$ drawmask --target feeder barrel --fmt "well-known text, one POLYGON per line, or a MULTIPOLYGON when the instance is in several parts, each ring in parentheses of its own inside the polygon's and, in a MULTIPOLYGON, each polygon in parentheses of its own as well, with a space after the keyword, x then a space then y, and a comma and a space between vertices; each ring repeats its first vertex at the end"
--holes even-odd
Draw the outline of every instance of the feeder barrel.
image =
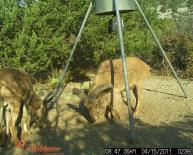
MULTIPOLYGON (((115 14, 115 7, 114 0, 93 0, 96 13, 96 15, 104 15, 115 14)), ((119 10, 121 13, 133 11, 135 10, 135 4, 134 0, 119 0, 118 2, 119 10)))

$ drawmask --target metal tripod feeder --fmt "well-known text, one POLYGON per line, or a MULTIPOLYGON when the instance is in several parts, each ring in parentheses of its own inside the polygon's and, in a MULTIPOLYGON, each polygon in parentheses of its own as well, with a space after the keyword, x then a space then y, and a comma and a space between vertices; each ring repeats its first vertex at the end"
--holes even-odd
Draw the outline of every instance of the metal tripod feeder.
MULTIPOLYGON (((97 15, 104 15, 115 14, 115 7, 114 0, 93 0, 95 9, 97 15)), ((121 13, 133 11, 135 10, 135 4, 134 0, 119 0, 118 2, 119 10, 121 13)))

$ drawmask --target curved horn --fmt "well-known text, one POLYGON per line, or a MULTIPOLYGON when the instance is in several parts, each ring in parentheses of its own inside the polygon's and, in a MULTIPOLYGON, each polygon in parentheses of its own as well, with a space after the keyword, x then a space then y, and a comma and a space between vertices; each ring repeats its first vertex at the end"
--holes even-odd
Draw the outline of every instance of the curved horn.
POLYGON ((94 98, 95 99, 100 95, 105 92, 108 92, 112 90, 113 89, 113 85, 111 84, 104 84, 100 85, 93 90, 89 95, 90 98, 94 98))
POLYGON ((87 97, 87 96, 82 90, 75 88, 74 87, 72 91, 73 95, 75 95, 79 97, 79 98, 85 101, 87 97))

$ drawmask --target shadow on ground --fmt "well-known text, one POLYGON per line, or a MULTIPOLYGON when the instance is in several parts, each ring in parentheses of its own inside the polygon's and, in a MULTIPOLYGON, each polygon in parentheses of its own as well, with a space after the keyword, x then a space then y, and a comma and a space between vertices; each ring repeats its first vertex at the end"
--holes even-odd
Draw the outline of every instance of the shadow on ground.
MULTIPOLYGON (((168 124, 163 124, 159 126, 155 126, 149 125, 144 123, 139 120, 136 120, 136 131, 138 143, 134 144, 129 144, 128 131, 128 126, 126 123, 116 122, 103 122, 96 124, 90 126, 87 122, 83 127, 71 129, 60 129, 52 128, 42 129, 35 134, 31 138, 29 146, 35 144, 39 144, 43 145, 60 147, 62 149, 58 152, 64 153, 64 155, 103 155, 105 147, 189 147, 193 149, 193 115, 185 117, 183 122, 175 122, 168 124)), ((36 152, 32 153, 25 151, 20 150, 18 148, 10 150, 5 150, 2 154, 42 154, 36 152)), ((68 119, 65 123, 68 124, 68 119)))

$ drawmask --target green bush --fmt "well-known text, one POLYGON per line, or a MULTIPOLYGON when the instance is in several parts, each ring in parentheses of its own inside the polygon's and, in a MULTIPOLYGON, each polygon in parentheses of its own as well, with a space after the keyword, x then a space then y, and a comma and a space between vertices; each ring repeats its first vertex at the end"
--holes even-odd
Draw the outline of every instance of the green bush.
MULTIPOLYGON (((70 0, 72 1, 61 0, 37 1, 27 0, 27 7, 25 8, 18 7, 15 0, 11 0, 9 4, 6 0, 1 0, 0 5, 0 67, 5 67, 10 66, 24 69, 34 77, 44 79, 64 67, 75 40, 89 4, 91 0, 70 0)), ((81 70, 88 69, 95 67, 103 60, 111 58, 116 58, 120 57, 119 42, 117 33, 108 34, 108 22, 111 16, 97 16, 92 13, 84 30, 82 36, 75 53, 69 69, 70 72, 77 72, 81 70)), ((193 76, 192 69, 193 67, 192 62, 193 54, 192 35, 183 32, 187 31, 186 27, 182 32, 178 32, 179 27, 173 20, 157 20, 156 8, 159 2, 152 0, 149 1, 140 1, 147 17, 156 33, 162 42, 163 46, 176 69, 183 72, 184 76, 193 76)), ((163 59, 148 29, 139 12, 139 11, 122 14, 125 26, 124 37, 124 41, 126 53, 129 56, 137 56, 149 63, 154 68, 161 69, 163 59)), ((76 76, 78 74, 72 74, 76 76)))
MULTIPOLYGON (((166 28, 163 32, 161 39, 162 44, 165 51, 168 57, 175 69, 179 72, 181 77, 193 77, 193 37, 192 33, 193 31, 191 30, 188 23, 192 21, 187 20, 189 21, 185 21, 176 23, 175 22, 168 24, 171 26, 166 28), (189 26, 185 27, 183 27, 187 24, 189 26)), ((168 65, 164 59, 160 52, 160 49, 156 48, 155 48, 152 55, 151 60, 152 67, 158 70, 162 70, 165 69, 170 72, 168 65)))

